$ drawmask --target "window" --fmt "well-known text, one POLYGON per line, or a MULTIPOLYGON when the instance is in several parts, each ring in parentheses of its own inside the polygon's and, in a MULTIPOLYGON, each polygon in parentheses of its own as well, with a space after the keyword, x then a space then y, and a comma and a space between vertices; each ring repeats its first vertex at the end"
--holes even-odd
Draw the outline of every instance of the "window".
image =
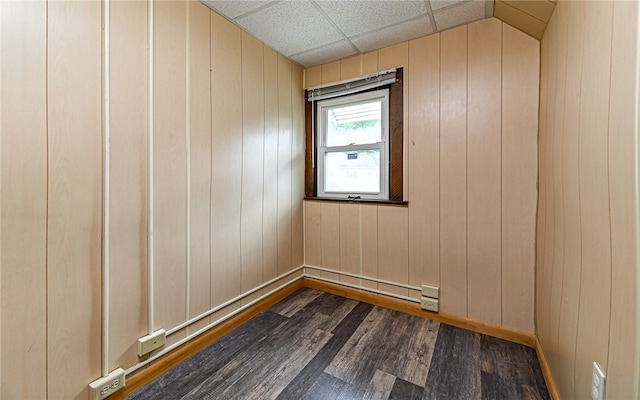
POLYGON ((305 194, 307 198, 317 198, 395 202, 403 202, 403 139, 402 68, 385 71, 366 77, 308 89, 306 109, 306 153, 305 194))
POLYGON ((337 197, 379 199, 388 199, 388 125, 388 112, 389 108, 388 89, 374 91, 340 97, 318 102, 317 107, 318 159, 317 163, 318 197, 337 197))

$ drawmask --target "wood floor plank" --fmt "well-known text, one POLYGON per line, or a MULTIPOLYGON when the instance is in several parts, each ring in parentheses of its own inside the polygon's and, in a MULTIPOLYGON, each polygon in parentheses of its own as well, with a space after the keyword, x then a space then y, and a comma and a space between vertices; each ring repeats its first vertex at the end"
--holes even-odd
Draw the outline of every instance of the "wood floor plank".
POLYGON ((317 400, 325 400, 329 399, 344 400, 350 400, 369 399, 364 396, 364 390, 353 385, 347 383, 326 373, 322 373, 316 381, 300 399, 317 400))
POLYGON ((333 331, 333 337, 325 346, 314 359, 310 361, 292 382, 280 393, 279 399, 293 399, 300 398, 302 394, 306 392, 308 388, 322 373, 340 349, 347 341, 373 308, 373 306, 365 303, 359 303, 349 314, 333 331))
POLYGON ((395 376, 388 373, 380 370, 376 370, 372 379, 371 380, 364 397, 365 399, 376 400, 384 400, 388 399, 394 386, 396 378, 395 376))
POLYGON ((411 383, 399 378, 396 378, 394 385, 389 397, 389 400, 421 400, 424 389, 421 387, 411 383))
POLYGON ((127 398, 131 400, 155 399, 329 399, 550 399, 534 349, 414 316, 306 288, 304 288, 257 316, 195 355, 164 374, 127 398))
POLYGON ((480 334, 447 325, 441 323, 433 357, 423 396, 423 400, 450 399, 481 399, 480 352, 480 334))
POLYGON ((322 294, 322 292, 307 288, 302 288, 286 299, 271 307, 270 311, 286 317, 290 317, 299 311, 322 294))

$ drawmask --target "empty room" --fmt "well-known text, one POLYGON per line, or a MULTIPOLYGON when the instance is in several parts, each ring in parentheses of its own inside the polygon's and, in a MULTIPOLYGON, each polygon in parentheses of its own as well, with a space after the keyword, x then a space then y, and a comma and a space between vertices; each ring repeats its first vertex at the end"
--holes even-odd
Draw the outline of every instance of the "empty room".
POLYGON ((637 1, 505 0, 260 0, 254 1, 0 0, 0 399, 603 399, 640 400, 640 6, 637 1))

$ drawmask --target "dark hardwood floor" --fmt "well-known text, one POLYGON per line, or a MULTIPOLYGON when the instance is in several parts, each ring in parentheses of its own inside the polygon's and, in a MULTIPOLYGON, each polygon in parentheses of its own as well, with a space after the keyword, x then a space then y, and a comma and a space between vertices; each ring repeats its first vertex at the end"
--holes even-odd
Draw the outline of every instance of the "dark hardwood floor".
POLYGON ((126 399, 427 399, 550 399, 534 349, 433 321, 309 289, 303 288, 217 341, 205 349, 132 394, 126 399))

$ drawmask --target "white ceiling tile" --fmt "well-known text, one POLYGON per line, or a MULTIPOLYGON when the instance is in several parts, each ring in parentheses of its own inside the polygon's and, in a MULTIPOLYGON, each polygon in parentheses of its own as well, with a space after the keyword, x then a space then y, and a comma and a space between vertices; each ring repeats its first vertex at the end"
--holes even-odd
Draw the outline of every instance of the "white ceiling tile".
POLYGON ((316 0, 316 4, 320 7, 345 35, 349 37, 382 28, 423 15, 427 15, 427 8, 424 1, 397 1, 357 0, 344 1, 322 0, 316 0))
POLYGON ((437 11, 433 13, 436 26, 439 31, 445 30, 459 25, 468 23, 485 18, 485 2, 480 0, 465 3, 458 6, 437 11))
POLYGON ((470 0, 430 0, 429 2, 432 10, 435 11, 452 5, 459 4, 470 0))
POLYGON ((343 37, 316 7, 305 1, 285 1, 235 20, 237 24, 282 54, 288 56, 325 45, 339 40, 343 37))
POLYGON ((425 16, 417 19, 366 34, 351 38, 352 43, 362 52, 366 52, 378 49, 409 40, 428 35, 433 31, 429 17, 425 16))
POLYGON ((239 16, 265 5, 272 0, 203 0, 204 4, 208 6, 223 16, 229 19, 233 19, 239 16))
POLYGON ((291 59, 306 68, 330 62, 357 54, 351 45, 347 40, 343 40, 315 49, 291 56, 291 59))

